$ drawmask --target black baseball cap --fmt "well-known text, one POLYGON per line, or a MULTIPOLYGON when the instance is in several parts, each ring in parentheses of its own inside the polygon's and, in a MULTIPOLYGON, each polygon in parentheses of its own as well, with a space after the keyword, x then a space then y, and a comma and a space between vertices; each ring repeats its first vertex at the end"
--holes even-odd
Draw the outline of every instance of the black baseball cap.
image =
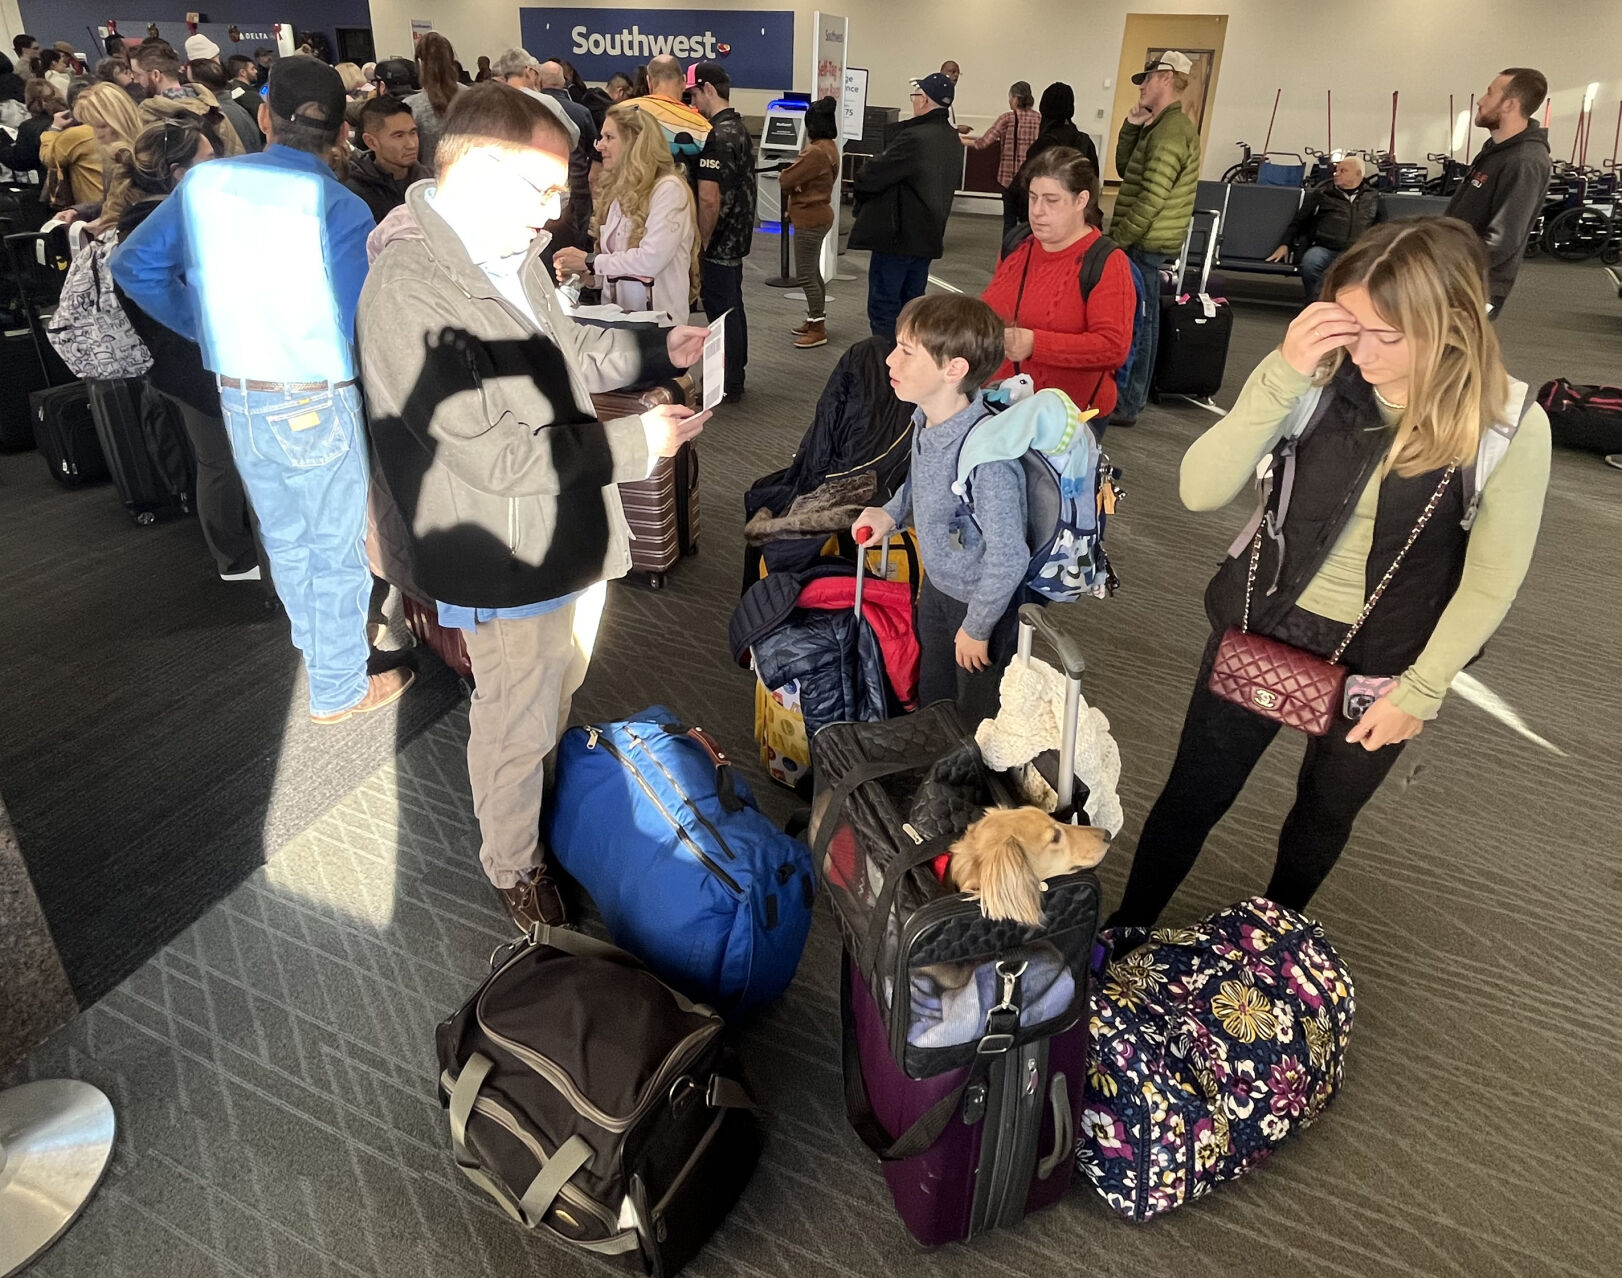
POLYGON ((374 70, 374 78, 395 96, 403 96, 419 89, 415 61, 401 57, 393 57, 378 62, 374 70))
POLYGON ((342 80, 335 69, 316 57, 304 55, 291 55, 278 59, 270 69, 265 97, 273 117, 288 121, 301 120, 327 129, 336 129, 342 124, 347 100, 342 80))

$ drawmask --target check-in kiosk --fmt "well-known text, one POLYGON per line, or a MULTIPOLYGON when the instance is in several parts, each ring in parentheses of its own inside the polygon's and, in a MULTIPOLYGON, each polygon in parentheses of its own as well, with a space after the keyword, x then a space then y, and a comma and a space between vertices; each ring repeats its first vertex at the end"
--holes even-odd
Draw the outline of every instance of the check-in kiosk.
POLYGON ((767 107, 756 159, 757 177, 757 196, 756 207, 758 222, 769 225, 779 222, 783 214, 778 176, 778 172, 793 162, 805 145, 805 113, 809 104, 805 95, 790 95, 771 101, 767 107))

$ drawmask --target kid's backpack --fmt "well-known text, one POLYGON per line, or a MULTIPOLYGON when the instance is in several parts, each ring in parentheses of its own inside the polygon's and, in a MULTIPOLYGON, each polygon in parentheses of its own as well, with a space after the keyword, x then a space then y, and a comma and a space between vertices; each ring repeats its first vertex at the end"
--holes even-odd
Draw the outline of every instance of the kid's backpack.
POLYGON ((1064 392, 1049 388, 1010 402, 1021 379, 1012 378, 985 394, 992 413, 971 428, 959 448, 954 486, 962 512, 974 519, 973 472, 978 465, 997 460, 1019 460, 1025 477, 1027 542, 1033 553, 1025 585, 1049 602, 1070 602, 1088 595, 1102 598, 1111 595, 1119 585, 1104 548, 1104 526, 1122 494, 1115 482, 1120 471, 1110 463, 1088 422, 1097 410, 1082 411, 1064 392))
POLYGON ((72 372, 80 378, 119 379, 142 376, 153 366, 152 356, 134 329, 116 295, 108 261, 111 246, 105 239, 90 237, 72 261, 65 276, 59 302, 46 327, 47 338, 72 372))

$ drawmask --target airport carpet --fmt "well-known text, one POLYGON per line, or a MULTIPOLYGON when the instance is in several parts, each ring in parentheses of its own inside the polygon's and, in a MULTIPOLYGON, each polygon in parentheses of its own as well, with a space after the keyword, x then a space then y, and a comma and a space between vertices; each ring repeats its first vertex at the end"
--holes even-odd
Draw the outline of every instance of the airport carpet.
MULTIPOLYGON (((1590 457, 1558 455, 1534 571, 1500 635, 1367 810, 1344 859, 1312 905, 1356 977, 1359 1012, 1342 1093, 1321 1122, 1254 1175, 1147 1227, 1117 1221, 1090 1188, 1008 1232, 928 1254, 907 1241, 873 1160, 846 1128, 838 1074, 837 935, 823 906, 790 993, 745 1033, 746 1064, 769 1113, 767 1152, 742 1202, 689 1272, 697 1278, 1209 1273, 1257 1275, 1597 1275, 1615 1272, 1622 1123, 1611 1091, 1622 1070, 1618 774, 1615 617, 1622 615, 1622 476, 1590 457)), ((434 1089, 433 1029, 471 990, 508 928, 481 873, 463 755, 466 715, 456 708, 377 760, 368 741, 300 741, 302 784, 315 785, 310 752, 327 751, 335 780, 261 840, 265 863, 33 1056, 13 1077, 81 1076, 109 1092, 123 1124, 112 1172, 87 1214, 35 1269, 42 1276, 385 1278, 615 1272, 523 1232, 455 1171, 434 1089)), ((746 275, 753 356, 746 399, 719 412, 704 438, 703 548, 656 593, 632 581, 614 586, 578 716, 605 717, 659 700, 714 731, 747 763, 751 681, 725 657, 725 624, 738 584, 741 489, 788 458, 839 350, 863 333, 864 280, 831 285, 830 346, 807 354, 788 349, 797 307, 761 286, 777 247, 764 236, 746 275)), ((1178 458, 1212 416, 1200 407, 1165 403, 1107 439, 1129 495, 1110 534, 1123 591, 1064 615, 1089 657, 1087 689, 1120 740, 1127 827, 1102 868, 1108 896, 1118 894, 1143 817, 1167 771, 1205 630, 1199 594, 1241 514, 1190 515, 1175 500, 1178 458)), ((84 609, 117 617, 139 657, 79 671, 73 632, 38 633, 63 670, 64 740, 98 726, 67 689, 96 700, 145 679, 152 729, 105 743, 119 757, 152 751, 155 766, 190 768, 276 716, 233 722, 234 689, 266 680, 286 711, 296 680, 269 640, 214 642, 213 627, 239 636, 264 623, 158 596, 132 572, 102 575, 84 609), (221 654, 232 642, 260 664, 243 673, 221 654), (175 735, 196 739, 189 755, 170 754, 175 735)), ((1622 313, 1597 269, 1530 263, 1502 322, 1511 368, 1526 379, 1613 380, 1622 313)), ((1265 884, 1301 746, 1281 741, 1261 766, 1166 915, 1175 923, 1249 895, 1265 884)), ((25 837, 45 793, 69 792, 121 840, 201 863, 219 854, 172 812, 118 803, 84 762, 23 771, 8 740, 0 781, 25 837)), ((1236 333, 1223 404, 1284 328, 1293 284, 1236 282, 1236 333)), ((50 549, 61 567, 8 594, 7 626, 51 614, 53 592, 84 591, 81 562, 117 553, 83 541, 50 549)), ((938 280, 969 292, 983 287, 995 252, 997 220, 956 218, 938 280)), ((17 464, 0 460, 9 492, 68 501, 17 464)), ((204 771, 187 811, 232 797, 204 771)), ((794 805, 749 768, 775 816, 794 805)), ((259 748, 287 769, 278 720, 259 748)), ((29 544, 9 522, 8 572, 29 544)))

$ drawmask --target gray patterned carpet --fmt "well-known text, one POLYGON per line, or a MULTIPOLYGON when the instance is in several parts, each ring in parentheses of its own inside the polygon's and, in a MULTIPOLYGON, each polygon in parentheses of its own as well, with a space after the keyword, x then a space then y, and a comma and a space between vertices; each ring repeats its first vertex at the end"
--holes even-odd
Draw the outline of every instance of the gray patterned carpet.
MULTIPOLYGON (((1254 1176, 1146 1228, 1118 1222, 1089 1189, 1006 1234, 928 1254, 908 1242, 872 1161, 844 1126, 837 1072, 836 937, 824 912, 791 992, 747 1037, 746 1059, 770 1111, 768 1152, 741 1205, 689 1273, 720 1276, 1055 1274, 1596 1275, 1616 1272, 1622 1149, 1619 949, 1617 655, 1622 476, 1589 457, 1558 455, 1533 578, 1488 654, 1375 800, 1314 908, 1355 974, 1360 1009, 1342 1094, 1323 1122, 1254 1176)), ((422 732, 294 835, 267 843, 268 863, 36 1054, 18 1077, 86 1077, 111 1094, 123 1124, 112 1173, 85 1217, 34 1271, 51 1278, 420 1277, 611 1272, 526 1235, 462 1182, 451 1163, 433 1090, 432 1028, 475 984, 504 921, 482 877, 462 757, 466 716, 458 709, 422 732)), ((748 270, 754 358, 746 401, 721 413, 704 439, 704 548, 657 594, 631 583, 615 587, 579 714, 603 717, 661 699, 747 754, 750 681, 724 659, 724 626, 737 583, 741 489, 788 456, 841 345, 863 334, 863 282, 835 284, 829 348, 803 355, 787 349, 795 307, 759 285, 772 263, 757 253, 748 270)), ((1175 501, 1176 460, 1210 417, 1198 408, 1166 405, 1110 439, 1131 497, 1111 532, 1123 593, 1067 617, 1092 662, 1087 695, 1108 713, 1122 748, 1127 829, 1103 868, 1109 894, 1119 891, 1140 821, 1166 771, 1204 631, 1198 593, 1239 518, 1190 516, 1175 501)), ((1512 371, 1536 384, 1552 375, 1616 381, 1622 312, 1596 270, 1532 263, 1502 323, 1512 371)), ((1257 890, 1265 881, 1298 750, 1279 745, 1219 831, 1167 917, 1190 918, 1257 890)), ((1241 305, 1224 402, 1284 326, 1288 288, 1264 283, 1241 305)), ((971 291, 985 282, 996 224, 957 218, 939 278, 971 291)), ((786 796, 760 788, 778 816, 786 796)))

